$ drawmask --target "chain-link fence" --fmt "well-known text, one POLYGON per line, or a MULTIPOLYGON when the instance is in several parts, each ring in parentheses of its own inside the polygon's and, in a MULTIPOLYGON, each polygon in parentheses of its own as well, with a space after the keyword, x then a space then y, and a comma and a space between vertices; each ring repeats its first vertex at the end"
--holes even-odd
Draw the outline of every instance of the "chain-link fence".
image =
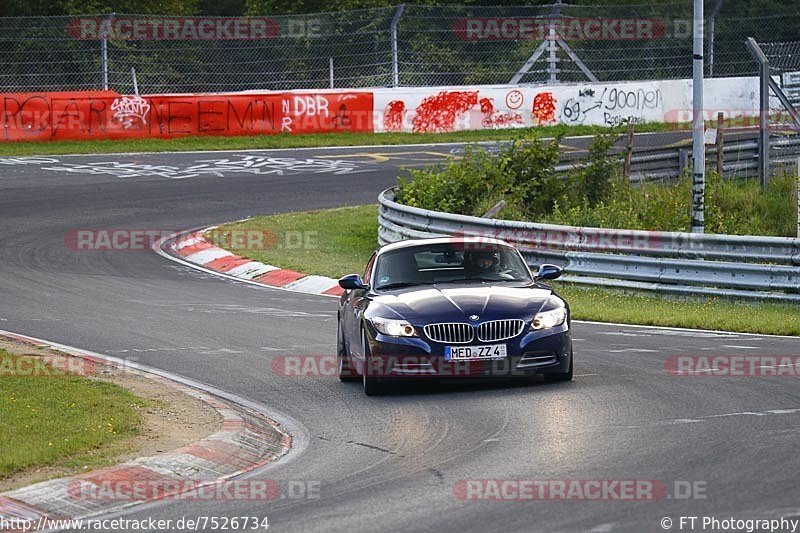
MULTIPOLYGON (((575 2, 535 6, 441 7, 411 5, 330 13, 246 18, 148 16, 124 14, 59 17, 0 18, 0 91, 7 92, 111 88, 127 94, 133 91, 131 68, 135 69, 140 93, 302 89, 307 88, 442 85, 600 81, 689 78, 692 72, 692 2, 683 0, 647 4, 585 5, 575 2)), ((758 68, 743 44, 748 35, 765 44, 765 51, 800 70, 797 37, 800 26, 800 3, 789 4, 780 14, 753 5, 746 11, 727 9, 721 1, 722 9, 707 9, 706 34, 707 76, 756 75, 758 68)))
POLYGON ((800 41, 795 41, 791 42, 773 42, 759 43, 769 62, 771 74, 780 77, 783 91, 791 102, 796 108, 800 106, 800 41))

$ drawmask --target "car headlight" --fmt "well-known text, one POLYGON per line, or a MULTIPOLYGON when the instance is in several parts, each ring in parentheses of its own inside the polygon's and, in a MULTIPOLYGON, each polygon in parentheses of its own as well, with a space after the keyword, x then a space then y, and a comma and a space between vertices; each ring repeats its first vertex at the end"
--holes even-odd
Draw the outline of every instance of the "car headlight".
POLYGON ((560 307, 555 309, 539 313, 535 316, 531 324, 532 329, 536 330, 552 328, 563 324, 567 315, 566 307, 560 307))
POLYGON ((397 336, 412 337, 417 335, 414 327, 409 323, 407 321, 387 319, 376 317, 372 317, 371 322, 380 333, 391 336, 397 336))

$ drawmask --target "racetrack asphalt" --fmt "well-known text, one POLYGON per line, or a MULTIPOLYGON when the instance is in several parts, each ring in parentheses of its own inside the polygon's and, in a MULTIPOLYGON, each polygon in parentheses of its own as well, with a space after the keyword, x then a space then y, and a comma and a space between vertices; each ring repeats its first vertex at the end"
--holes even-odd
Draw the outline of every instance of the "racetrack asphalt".
POLYGON ((275 531, 662 531, 661 518, 670 516, 677 531, 679 516, 758 518, 800 517, 797 446, 800 436, 800 384, 797 377, 679 377, 664 372, 667 358, 674 355, 800 355, 800 339, 583 323, 574 323, 576 378, 571 384, 424 384, 378 398, 365 397, 359 384, 344 384, 332 377, 287 377, 273 371, 272 360, 283 355, 331 355, 335 353, 336 300, 262 288, 207 275, 173 263, 149 251, 111 252, 72 251, 65 245, 65 236, 78 229, 120 228, 170 230, 202 226, 254 215, 376 202, 377 193, 394 183, 400 166, 438 159, 458 146, 442 147, 384 147, 206 153, 0 158, 0 328, 120 357, 181 375, 272 407, 302 424, 309 440, 304 452, 249 477, 265 476, 286 483, 320 484, 319 497, 273 500, 170 501, 128 511, 127 517, 267 516, 275 531), (601 480, 659 480, 673 497, 654 501, 479 501, 459 499, 455 488, 476 479, 601 480), (682 499, 673 493, 675 482, 696 482, 706 497, 682 499))

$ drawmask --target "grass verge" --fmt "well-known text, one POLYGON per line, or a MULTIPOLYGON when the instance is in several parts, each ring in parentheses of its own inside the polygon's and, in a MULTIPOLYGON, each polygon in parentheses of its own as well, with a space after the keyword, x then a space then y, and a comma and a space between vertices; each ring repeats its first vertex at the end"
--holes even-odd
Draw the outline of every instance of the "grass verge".
MULTIPOLYGON (((117 140, 32 142, 0 143, 0 156, 19 156, 102 153, 183 151, 271 149, 279 149, 330 146, 384 145, 505 140, 516 138, 522 134, 552 137, 560 134, 572 136, 605 133, 609 128, 602 126, 571 126, 557 125, 534 128, 463 131, 443 133, 349 133, 305 134, 299 135, 287 134, 225 137, 219 136, 197 136, 167 139, 117 140)), ((659 123, 637 124, 636 132, 668 131, 676 129, 674 125, 659 123)))
MULTIPOLYGON (((318 274, 337 278, 345 274, 362 272, 371 252, 377 247, 377 205, 363 206, 282 214, 254 218, 244 222, 224 225, 218 231, 239 230, 259 230, 275 236, 275 246, 267 250, 253 250, 231 247, 234 252, 266 263, 311 274, 318 274)), ((575 319, 636 324, 734 331, 764 334, 800 335, 800 308, 786 304, 744 302, 721 298, 682 299, 601 289, 577 287, 558 282, 555 289, 569 301, 575 319)))
POLYGON ((0 479, 29 468, 58 464, 74 468, 92 467, 104 464, 112 457, 122 452, 114 444, 139 433, 142 420, 137 410, 149 405, 150 401, 138 397, 117 385, 67 373, 52 366, 41 362, 41 358, 31 355, 14 355, 0 349, 0 409, 3 427, 0 442, 0 479))

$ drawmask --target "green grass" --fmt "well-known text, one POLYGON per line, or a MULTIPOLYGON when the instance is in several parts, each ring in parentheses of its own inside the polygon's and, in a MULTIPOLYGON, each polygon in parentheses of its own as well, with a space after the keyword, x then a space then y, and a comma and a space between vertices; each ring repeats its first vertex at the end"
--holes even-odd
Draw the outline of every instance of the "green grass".
POLYGON ((568 300, 575 319, 608 322, 744 332, 763 334, 800 335, 800 308, 796 305, 768 303, 753 303, 722 298, 707 298, 687 299, 638 294, 626 294, 622 292, 602 289, 577 287, 563 283, 555 283, 556 290, 568 300))
MULTIPOLYGON (((577 201, 570 205, 556 205, 552 213, 537 217, 536 222, 592 227, 621 228, 685 232, 690 230, 691 194, 691 177, 685 176, 673 183, 655 183, 631 184, 623 180, 612 180, 610 194, 594 206, 585 201, 577 201)), ((728 179, 722 180, 712 171, 707 176, 705 208, 706 233, 722 234, 796 237, 797 177, 790 174, 773 175, 763 191, 758 178, 728 179)))
POLYGON ((71 468, 104 464, 116 450, 111 449, 115 443, 137 434, 142 421, 137 409, 150 403, 111 383, 97 381, 56 371, 46 375, 42 372, 33 373, 29 370, 35 357, 13 355, 0 349, 0 412, 2 416, 2 437, 0 441, 0 478, 5 478, 17 472, 34 467, 49 465, 67 466, 71 468))
POLYGON ((274 246, 264 249, 252 249, 229 247, 232 251, 247 257, 283 268, 338 278, 345 274, 362 272, 371 254, 377 247, 377 205, 369 205, 316 211, 287 213, 270 216, 256 217, 243 222, 227 224, 219 228, 218 232, 249 230, 266 231, 274 240, 265 238, 265 242, 273 242, 274 246))
MULTIPOLYGON (((287 134, 248 136, 195 136, 169 139, 70 141, 0 143, 0 156, 16 156, 133 152, 271 149, 329 146, 382 145, 502 140, 515 138, 526 132, 545 137, 551 137, 557 134, 574 135, 591 135, 604 132, 609 129, 602 126, 558 126, 518 129, 480 130, 443 133, 349 133, 307 134, 299 135, 287 134)), ((651 123, 636 126, 636 132, 663 131, 675 129, 673 125, 651 123)))
MULTIPOLYGON (((645 294, 628 294, 618 291, 578 287, 557 282, 556 289, 569 300, 574 319, 596 321, 747 332, 765 334, 800 335, 800 307, 791 305, 764 303, 748 303, 722 298, 682 299, 645 294)), ((276 235, 278 244, 287 232, 313 232, 316 245, 308 247, 277 247, 267 250, 244 250, 240 248, 230 248, 242 255, 274 265, 311 274, 319 274, 337 278, 345 274, 362 272, 371 252, 377 247, 377 205, 283 214, 254 218, 242 223, 235 223, 222 226, 219 231, 238 230, 266 230, 276 235)))

